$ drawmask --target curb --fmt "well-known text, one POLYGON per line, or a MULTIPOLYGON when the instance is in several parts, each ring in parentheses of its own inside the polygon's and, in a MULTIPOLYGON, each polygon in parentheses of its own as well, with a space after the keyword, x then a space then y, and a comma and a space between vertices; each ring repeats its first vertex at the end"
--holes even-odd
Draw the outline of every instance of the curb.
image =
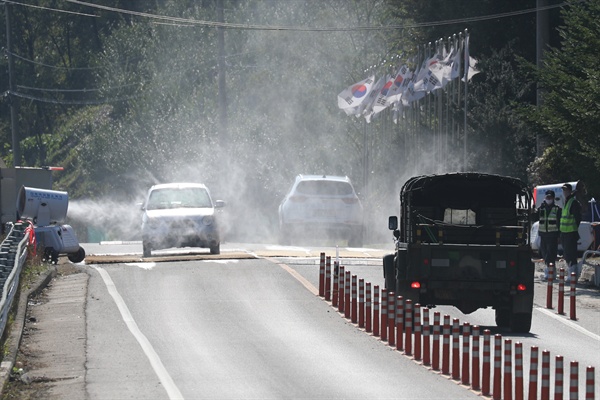
POLYGON ((52 266, 49 270, 43 274, 34 282, 26 293, 20 293, 14 320, 5 342, 6 352, 0 365, 0 398, 3 394, 4 388, 9 379, 16 360, 24 328, 28 302, 30 298, 39 294, 57 274, 57 270, 56 266, 52 266))

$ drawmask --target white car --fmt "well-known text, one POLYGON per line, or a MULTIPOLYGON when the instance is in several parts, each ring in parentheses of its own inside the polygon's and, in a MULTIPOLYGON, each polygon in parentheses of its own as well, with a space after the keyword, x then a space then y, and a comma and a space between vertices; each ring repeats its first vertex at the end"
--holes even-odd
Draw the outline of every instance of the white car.
POLYGON ((142 206, 143 215, 142 220, 142 231, 143 257, 150 257, 153 250, 175 247, 196 247, 209 248, 211 254, 219 254, 221 238, 216 213, 216 209, 224 207, 225 203, 219 199, 213 203, 209 190, 205 185, 196 183, 170 183, 152 186, 148 191, 146 198, 142 206))
POLYGON ((300 237, 347 239, 350 247, 362 247, 363 239, 363 207, 348 177, 344 176, 310 175, 298 175, 293 185, 279 206, 280 244, 289 244, 300 237))

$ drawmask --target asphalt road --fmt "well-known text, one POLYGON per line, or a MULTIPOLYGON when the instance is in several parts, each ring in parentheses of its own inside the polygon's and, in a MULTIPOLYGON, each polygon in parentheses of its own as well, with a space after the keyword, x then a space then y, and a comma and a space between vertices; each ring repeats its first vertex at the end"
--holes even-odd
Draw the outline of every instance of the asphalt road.
POLYGON ((285 268, 270 260, 252 260, 194 261, 154 263, 150 262, 91 266, 86 315, 87 321, 87 391, 90 398, 282 399, 289 398, 330 399, 337 398, 360 399, 385 398, 476 398, 475 394, 439 375, 431 373, 345 321, 285 268))
MULTIPOLYGON (((327 302, 317 296, 319 253, 325 252, 359 277, 382 287, 381 256, 387 252, 384 245, 380 249, 312 248, 238 244, 222 246, 222 256, 212 256, 200 249, 166 250, 149 259, 142 259, 140 243, 86 244, 86 264, 78 266, 87 274, 86 284, 51 285, 49 290, 69 290, 67 302, 84 304, 54 316, 57 305, 50 303, 33 311, 37 321, 32 332, 43 336, 49 319, 53 317, 56 348, 69 338, 71 353, 65 353, 63 371, 47 384, 53 387, 38 398, 54 398, 47 393, 58 393, 57 385, 83 387, 88 399, 312 398, 330 399, 335 398, 469 398, 475 396, 468 389, 418 364, 347 321, 327 302), (68 372, 70 358, 80 364, 81 372, 68 372), (79 344, 85 344, 85 354, 79 355, 79 344), (67 323, 74 323, 75 329, 66 330, 67 323)), ((530 345, 564 356, 566 372, 571 359, 580 362, 580 394, 584 393, 583 369, 588 365, 596 366, 596 382, 600 381, 600 300, 597 290, 583 289, 578 301, 578 321, 572 321, 545 308, 546 283, 536 282, 536 305, 531 335, 517 336, 495 328, 493 310, 481 310, 466 316, 451 307, 439 307, 433 310, 491 330, 524 345, 526 372, 530 345)), ((38 371, 44 380, 51 376, 47 368, 38 371)), ((61 350, 53 349, 53 357, 59 357, 61 350)), ((63 300, 64 293, 53 298, 63 300)))

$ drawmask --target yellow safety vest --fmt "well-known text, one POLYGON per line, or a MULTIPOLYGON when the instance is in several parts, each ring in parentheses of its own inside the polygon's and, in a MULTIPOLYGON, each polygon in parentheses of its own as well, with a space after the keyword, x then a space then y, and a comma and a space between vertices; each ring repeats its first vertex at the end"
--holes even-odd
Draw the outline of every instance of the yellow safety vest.
POLYGON ((558 219, 557 221, 558 207, 553 205, 550 210, 546 209, 540 209, 539 232, 558 232, 558 219))
POLYGON ((578 228, 574 215, 569 211, 575 199, 572 196, 567 202, 563 209, 560 221, 560 231, 564 233, 577 232, 578 228))

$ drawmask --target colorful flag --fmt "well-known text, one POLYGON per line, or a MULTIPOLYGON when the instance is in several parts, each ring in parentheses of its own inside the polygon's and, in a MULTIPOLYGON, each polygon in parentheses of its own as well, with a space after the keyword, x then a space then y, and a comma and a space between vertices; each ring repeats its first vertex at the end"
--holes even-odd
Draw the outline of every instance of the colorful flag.
POLYGON ((366 79, 359 82, 349 87, 338 94, 338 108, 343 109, 354 108, 359 106, 368 98, 373 86, 375 80, 375 76, 371 76, 366 79))
POLYGON ((372 88, 371 92, 370 92, 368 97, 360 106, 361 110, 360 114, 364 116, 368 123, 369 123, 373 115, 373 106, 378 95, 381 90, 386 82, 386 77, 382 76, 375 84, 372 88))
POLYGON ((405 83, 407 79, 409 79, 412 74, 410 70, 407 65, 402 65, 399 69, 394 79, 393 84, 388 93, 387 98, 387 102, 391 105, 400 102, 403 90, 405 90, 405 83))
POLYGON ((471 80, 472 77, 480 72, 476 67, 478 61, 474 58, 473 57, 469 57, 469 66, 467 74, 467 79, 470 80, 471 80))
POLYGON ((457 78, 460 76, 461 56, 460 51, 457 51, 455 55, 451 58, 449 63, 444 71, 443 79, 448 82, 457 78))
POLYGON ((391 103, 388 101, 390 93, 393 87, 394 87, 395 77, 391 76, 392 75, 387 75, 385 84, 383 86, 379 91, 378 95, 373 104, 372 108, 374 115, 382 111, 386 108, 390 106, 391 103))

